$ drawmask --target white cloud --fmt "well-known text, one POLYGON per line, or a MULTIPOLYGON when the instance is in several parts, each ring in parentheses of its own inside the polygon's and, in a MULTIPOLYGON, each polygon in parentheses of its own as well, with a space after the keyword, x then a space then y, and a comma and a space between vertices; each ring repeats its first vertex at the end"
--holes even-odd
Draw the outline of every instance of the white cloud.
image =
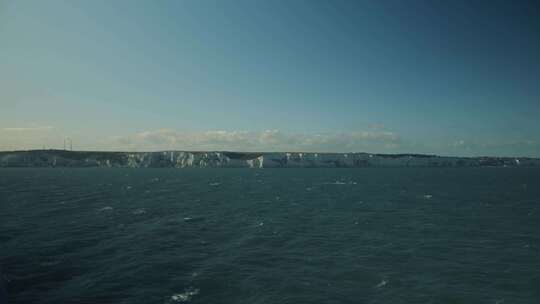
POLYGON ((48 131, 54 128, 51 126, 30 126, 28 127, 6 127, 2 129, 3 131, 10 132, 23 132, 42 131, 48 131))
POLYGON ((372 123, 368 125, 368 128, 374 130, 382 130, 386 129, 386 126, 384 124, 380 123, 372 123))
POLYGON ((248 151, 294 151, 341 152, 370 150, 370 151, 394 149, 400 146, 400 139, 397 134, 387 131, 364 131, 311 134, 303 133, 290 133, 277 130, 266 130, 258 132, 215 130, 195 132, 186 132, 167 129, 161 129, 150 131, 146 131, 127 137, 114 137, 115 144, 120 146, 124 149, 149 150, 225 150, 248 151))
POLYGON ((464 147, 468 144, 465 140, 461 139, 459 140, 457 140, 451 143, 450 146, 454 148, 460 148, 464 147))

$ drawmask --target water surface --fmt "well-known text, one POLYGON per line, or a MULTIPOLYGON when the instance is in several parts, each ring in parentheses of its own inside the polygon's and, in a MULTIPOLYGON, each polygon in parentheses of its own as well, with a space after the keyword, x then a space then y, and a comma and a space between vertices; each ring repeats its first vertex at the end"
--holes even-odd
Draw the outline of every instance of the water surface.
POLYGON ((56 169, 0 169, 0 261, 11 303, 361 303, 540 303, 540 168, 404 168, 319 169, 56 169))

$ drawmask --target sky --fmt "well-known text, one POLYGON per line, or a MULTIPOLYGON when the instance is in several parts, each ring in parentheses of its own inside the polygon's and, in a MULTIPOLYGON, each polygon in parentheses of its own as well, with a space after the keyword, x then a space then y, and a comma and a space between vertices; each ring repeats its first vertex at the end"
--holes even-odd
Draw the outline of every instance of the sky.
POLYGON ((101 1, 54 1, 0 0, 0 150, 63 148, 64 137, 72 138, 74 150, 119 150, 123 151, 198 150, 412 153, 472 156, 540 156, 540 5, 535 1, 377 1, 257 0, 101 1))

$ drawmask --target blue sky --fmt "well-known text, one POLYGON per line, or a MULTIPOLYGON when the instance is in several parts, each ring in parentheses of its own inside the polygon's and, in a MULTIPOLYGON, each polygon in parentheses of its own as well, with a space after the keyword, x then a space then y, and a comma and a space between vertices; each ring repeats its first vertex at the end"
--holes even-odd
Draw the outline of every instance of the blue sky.
POLYGON ((393 153, 405 152, 462 155, 540 156, 540 22, 540 7, 532 1, 143 1, 0 1, 0 150, 61 147, 65 136, 73 138, 74 149, 95 150, 239 150, 347 152, 358 151, 393 153))

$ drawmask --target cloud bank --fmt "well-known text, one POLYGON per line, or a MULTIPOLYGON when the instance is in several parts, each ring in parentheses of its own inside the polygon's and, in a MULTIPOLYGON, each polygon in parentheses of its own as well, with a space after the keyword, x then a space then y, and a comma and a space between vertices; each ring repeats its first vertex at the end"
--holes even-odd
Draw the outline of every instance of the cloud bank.
POLYGON ((266 130, 258 132, 216 130, 196 132, 186 132, 167 129, 146 131, 130 136, 112 138, 116 143, 125 149, 148 150, 216 150, 239 151, 292 151, 315 152, 335 152, 339 151, 346 152, 382 149, 386 150, 398 147, 400 142, 399 136, 393 132, 385 131, 362 131, 306 134, 308 133, 290 133, 277 130, 266 130))
POLYGON ((26 125, 0 128, 0 151, 50 148, 55 149, 63 149, 64 138, 68 137, 73 139, 73 150, 130 151, 160 151, 169 150, 202 151, 291 152, 359 152, 382 153, 417 153, 453 156, 493 156, 540 157, 540 139, 495 138, 491 139, 483 138, 465 137, 425 140, 424 141, 402 136, 379 125, 369 126, 366 130, 335 132, 305 133, 270 129, 261 131, 225 130, 189 131, 166 129, 150 130, 118 136, 113 136, 106 134, 83 134, 60 128, 37 124, 26 125))
POLYGON ((24 132, 43 131, 48 131, 53 129, 53 127, 51 126, 30 126, 28 127, 8 127, 2 128, 3 131, 10 132, 24 132))

